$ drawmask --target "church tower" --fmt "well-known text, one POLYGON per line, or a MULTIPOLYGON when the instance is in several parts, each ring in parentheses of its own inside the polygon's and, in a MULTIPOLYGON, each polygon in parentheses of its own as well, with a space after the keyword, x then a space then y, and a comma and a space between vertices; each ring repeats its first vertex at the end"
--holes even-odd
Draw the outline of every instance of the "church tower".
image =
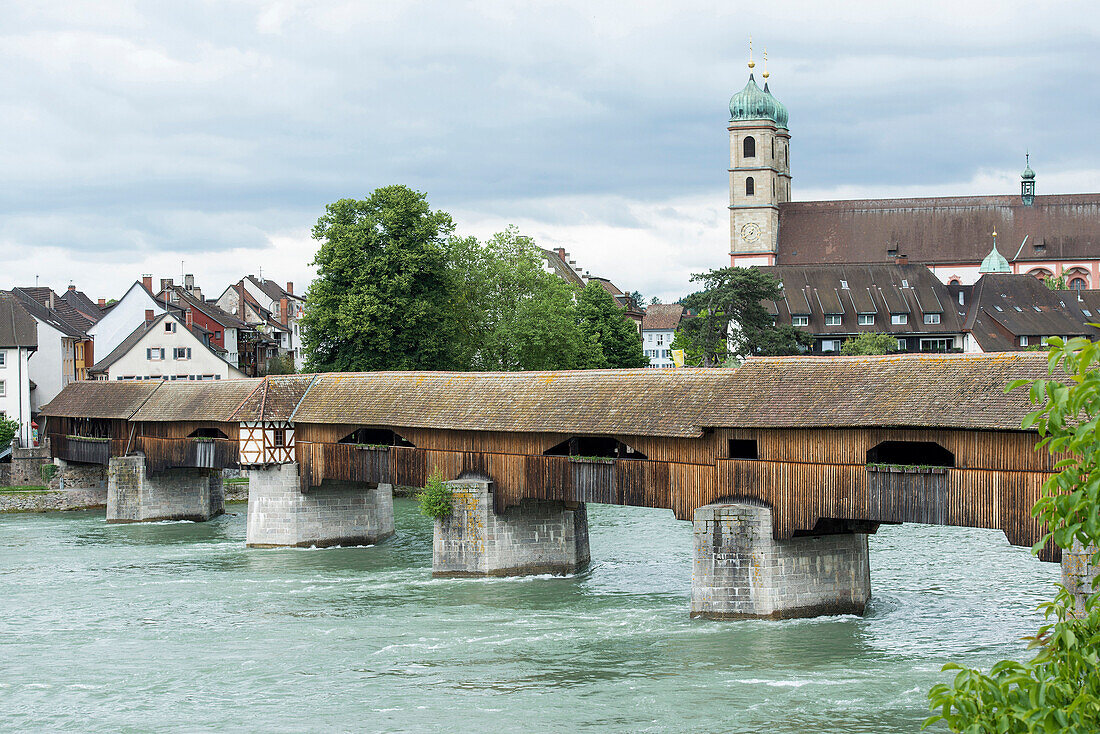
POLYGON ((744 88, 732 97, 729 107, 730 163, 729 174, 730 196, 730 253, 732 266, 776 265, 777 242, 779 226, 779 204, 790 200, 790 187, 788 111, 770 92, 768 85, 767 55, 765 50, 763 77, 765 81, 763 90, 756 84, 752 71, 755 66, 752 58, 750 41, 749 79, 744 88))

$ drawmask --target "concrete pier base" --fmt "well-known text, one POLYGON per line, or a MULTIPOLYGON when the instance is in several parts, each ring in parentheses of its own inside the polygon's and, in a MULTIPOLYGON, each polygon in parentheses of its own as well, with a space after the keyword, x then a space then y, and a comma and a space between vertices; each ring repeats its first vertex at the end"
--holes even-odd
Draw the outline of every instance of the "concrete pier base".
POLYGON ((1075 613, 1083 616, 1085 608, 1085 601, 1095 590, 1100 590, 1093 587, 1093 582, 1098 575, 1098 567, 1091 564, 1091 557, 1096 549, 1092 547, 1084 549, 1079 542, 1075 542, 1072 550, 1063 550, 1061 564, 1063 579, 1063 585, 1075 596, 1075 613))
POLYGON ((456 480, 448 483, 455 495, 451 517, 436 521, 433 542, 433 577, 470 577, 551 574, 563 575, 583 569, 590 561, 587 515, 585 504, 555 501, 525 500, 517 507, 510 508, 502 515, 495 515, 489 480, 456 480))
POLYGON ((691 616, 712 619, 779 619, 842 614, 862 614, 870 595, 870 580, 867 535, 854 533, 795 538, 783 541, 774 540, 772 534, 772 513, 770 508, 751 504, 715 504, 697 508, 694 518, 694 558, 692 584, 691 616))
POLYGON ((164 520, 182 520, 205 521, 224 513, 224 493, 220 469, 179 468, 155 473, 148 472, 144 455, 111 457, 107 470, 107 495, 106 518, 108 523, 148 522, 164 520))
POLYGON ((301 492, 297 462, 260 469, 249 469, 246 473, 249 479, 246 537, 247 546, 260 548, 283 547, 312 547, 372 545, 394 535, 394 522, 392 485, 327 480, 307 493, 301 492))

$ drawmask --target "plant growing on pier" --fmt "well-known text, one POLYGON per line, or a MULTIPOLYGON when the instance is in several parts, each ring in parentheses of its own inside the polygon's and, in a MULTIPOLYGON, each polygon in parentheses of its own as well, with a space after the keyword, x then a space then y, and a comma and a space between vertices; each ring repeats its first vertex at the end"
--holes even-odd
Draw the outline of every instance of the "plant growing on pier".
MULTIPOLYGON (((1039 650, 1029 662, 1000 661, 986 673, 950 664, 943 669, 958 671, 951 683, 934 686, 928 695, 931 709, 938 712, 926 721, 925 727, 942 720, 954 732, 1100 732, 1100 591, 1092 590, 1085 601, 1083 613, 1076 613, 1073 593, 1061 586, 1053 600, 1040 605, 1048 620, 1029 641, 1029 649, 1039 650)), ((1032 512, 1048 531, 1032 552, 1051 541, 1067 552, 1077 543, 1094 551, 1100 544, 1100 343, 1078 338, 1067 341, 1051 337, 1050 372, 1064 371, 1064 380, 1014 381, 1007 390, 1030 385, 1030 400, 1039 407, 1025 418, 1023 428, 1037 428, 1041 438, 1037 448, 1069 455, 1055 465, 1059 472, 1048 480, 1032 512)), ((1100 552, 1091 557, 1093 563, 1100 561, 1100 552)))
POLYGON ((434 519, 441 519, 450 516, 453 510, 453 491, 444 483, 442 474, 437 471, 431 474, 425 486, 417 495, 420 512, 427 517, 434 519))

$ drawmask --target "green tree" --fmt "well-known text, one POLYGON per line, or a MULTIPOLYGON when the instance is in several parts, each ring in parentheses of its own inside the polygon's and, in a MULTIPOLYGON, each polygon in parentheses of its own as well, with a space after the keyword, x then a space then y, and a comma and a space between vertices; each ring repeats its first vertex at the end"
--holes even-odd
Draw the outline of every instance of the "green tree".
POLYGON ((844 342, 840 350, 842 355, 851 356, 874 355, 883 355, 897 350, 897 339, 885 333, 865 332, 844 342))
POLYGON ((500 371, 574 369, 583 367, 587 361, 584 339, 575 312, 574 291, 564 280, 545 270, 541 252, 532 239, 521 234, 513 225, 481 245, 475 238, 456 239, 451 242, 452 262, 455 272, 455 310, 459 313, 464 345, 458 349, 470 369, 500 371))
POLYGON ((803 352, 812 341, 812 337, 792 327, 775 325, 763 305, 764 301, 780 299, 781 295, 780 283, 773 275, 755 268, 727 267, 693 275, 691 281, 702 283, 703 289, 683 299, 683 304, 698 315, 681 323, 674 339, 673 348, 684 349, 686 364, 709 367, 725 364, 730 357, 740 357, 752 354, 767 355, 797 354, 803 352))
POLYGON ((584 348, 588 350, 584 367, 592 369, 646 367, 649 363, 649 358, 645 356, 637 328, 606 290, 597 282, 591 280, 580 293, 576 308, 584 348))
MULTIPOLYGON (((1029 641, 1037 654, 1028 662, 1000 661, 986 673, 950 664, 943 669, 957 671, 952 682, 935 686, 928 695, 933 714, 924 726, 943 720, 952 731, 981 733, 1050 732, 1100 732, 1100 593, 1094 590, 1085 601, 1083 613, 1076 613, 1073 594, 1061 587, 1052 601, 1040 605, 1048 620, 1029 641)), ((1039 407, 1023 420, 1023 428, 1037 428, 1041 438, 1037 447, 1070 457, 1057 462, 1058 473, 1049 478, 1032 512, 1042 522, 1047 534, 1033 549, 1035 553, 1050 540, 1065 551, 1077 544, 1090 549, 1100 548, 1100 440, 1097 433, 1100 416, 1100 344, 1079 337, 1066 342, 1052 336, 1049 360, 1051 375, 1062 372, 1061 380, 1016 381, 1008 386, 1009 390, 1030 384, 1030 400, 1039 407)), ((1091 556, 1093 564, 1100 560, 1099 554, 1091 556)))
POLYGON ((661 301, 659 297, 655 296, 650 299, 650 301, 649 305, 657 305, 661 304, 661 301))
POLYGON ((9 419, 0 415, 0 449, 4 449, 11 443, 13 438, 18 432, 20 425, 19 421, 9 419))
POLYGON ((292 356, 288 354, 284 354, 275 356, 268 361, 266 372, 267 375, 287 375, 294 374, 297 372, 292 356))
POLYGON ((1064 274, 1057 276, 1049 275, 1042 278, 1043 283, 1051 290, 1065 290, 1067 287, 1067 282, 1064 274))
POLYGON ((378 188, 365 200, 343 199, 328 205, 313 230, 313 237, 322 243, 313 261, 318 275, 309 288, 301 325, 309 370, 323 371, 453 369, 462 366, 452 344, 459 330, 451 300, 452 273, 448 267, 447 239, 455 229, 450 216, 443 211, 431 211, 424 195, 401 185, 378 188))

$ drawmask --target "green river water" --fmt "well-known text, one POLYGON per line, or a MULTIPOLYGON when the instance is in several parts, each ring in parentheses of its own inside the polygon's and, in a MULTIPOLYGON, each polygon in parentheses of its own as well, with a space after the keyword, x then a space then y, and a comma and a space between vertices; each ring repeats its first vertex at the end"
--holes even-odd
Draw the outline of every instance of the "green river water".
POLYGON ((1003 657, 1025 657, 1021 636, 1033 632, 1041 619, 1034 609, 1059 578, 1058 565, 1037 562, 1026 549, 1009 547, 1000 532, 924 526, 883 527, 871 540, 873 600, 866 616, 778 622, 717 622, 689 620, 692 527, 667 511, 588 505, 593 566, 570 578, 432 580, 431 526, 408 500, 395 500, 398 537, 374 548, 246 550, 244 504, 229 504, 230 514, 211 522, 106 525, 102 512, 0 515, 0 729, 16 731, 469 732, 916 732, 926 714, 926 689, 946 676, 938 670, 947 660, 986 666, 1003 657))

